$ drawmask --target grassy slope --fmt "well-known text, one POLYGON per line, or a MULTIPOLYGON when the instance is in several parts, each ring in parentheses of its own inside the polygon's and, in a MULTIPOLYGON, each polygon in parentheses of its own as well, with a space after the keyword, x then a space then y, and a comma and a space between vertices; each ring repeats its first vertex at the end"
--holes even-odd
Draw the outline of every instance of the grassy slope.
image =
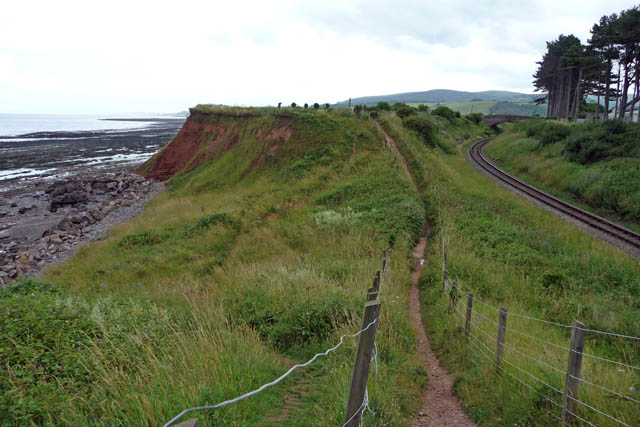
MULTIPOLYGON (((30 282, 0 293, 0 330, 0 356, 8 363, 0 369, 0 416, 4 424, 36 424, 159 425, 187 407, 215 403, 239 395, 277 377, 291 365, 333 345, 341 334, 357 331, 367 288, 379 264, 381 249, 392 244, 390 275, 382 286, 382 319, 378 332, 378 367, 369 384, 370 405, 377 415, 364 417, 368 425, 398 425, 417 409, 417 397, 427 378, 415 354, 414 336, 408 321, 409 251, 424 219, 424 212, 372 123, 345 113, 307 112, 293 110, 293 137, 256 167, 249 165, 256 154, 265 150, 265 143, 252 137, 250 131, 260 126, 267 131, 275 120, 271 114, 259 114, 243 122, 246 127, 241 143, 208 164, 170 181, 169 190, 152 201, 137 220, 115 227, 104 240, 85 246, 69 262, 51 270, 43 279, 53 286, 30 282)), ((265 425, 291 422, 300 425, 337 425, 342 421, 356 342, 350 340, 339 350, 256 397, 224 409, 198 415, 216 425, 265 425)), ((211 118, 233 126, 233 117, 211 118)))
MULTIPOLYGON (((515 102, 479 101, 463 101, 461 102, 424 103, 432 109, 438 106, 446 106, 464 115, 472 113, 481 113, 486 115, 493 114, 531 115, 535 114, 546 115, 546 105, 536 106, 530 103, 515 102)), ((416 107, 419 103, 413 103, 409 105, 416 107)))
MULTIPOLYGON (((388 120, 387 125, 408 154, 417 151, 421 167, 428 178, 421 185, 423 196, 433 198, 440 208, 430 240, 428 260, 421 282, 425 322, 432 342, 445 366, 455 374, 455 389, 472 418, 481 425, 554 425, 556 421, 549 411, 559 414, 558 409, 538 394, 543 394, 561 403, 561 396, 518 370, 522 368, 562 391, 565 377, 552 369, 541 365, 510 349, 505 349, 505 359, 519 368, 504 363, 509 372, 532 386, 535 392, 520 385, 509 375, 497 375, 494 365, 463 339, 463 325, 459 313, 446 314, 447 297, 442 293, 442 236, 447 243, 449 275, 465 288, 473 291, 476 298, 495 307, 504 306, 512 313, 519 313, 567 324, 578 318, 591 328, 640 336, 640 268, 636 261, 506 190, 473 168, 465 159, 464 145, 456 155, 446 155, 438 150, 427 149, 410 134, 402 131, 398 121, 388 120)), ((561 370, 566 368, 567 355, 564 351, 517 334, 518 330, 562 346, 569 344, 569 330, 521 318, 509 316, 506 344, 561 370)), ((582 374, 588 380, 639 399, 640 376, 633 371, 585 357, 582 374)), ((633 425, 640 421, 635 403, 613 398, 609 394, 582 383, 580 390, 580 399, 633 425)), ((636 365, 640 364, 640 357, 636 347, 627 340, 587 334, 586 352, 636 365)), ((490 320, 474 315, 472 330, 480 341, 472 341, 480 350, 485 343, 492 359, 495 345, 497 313, 476 301, 473 309, 490 320)), ((578 413, 598 425, 609 425, 607 419, 581 406, 578 413)), ((466 298, 460 298, 456 309, 463 313, 466 298)))
POLYGON ((563 154, 564 146, 563 142, 546 145, 541 145, 537 139, 527 137, 521 132, 507 132, 499 137, 485 149, 486 153, 495 160, 504 168, 515 175, 542 188, 551 193, 611 219, 623 223, 636 231, 640 231, 640 159, 631 157, 605 160, 588 165, 583 165, 567 160, 563 154))

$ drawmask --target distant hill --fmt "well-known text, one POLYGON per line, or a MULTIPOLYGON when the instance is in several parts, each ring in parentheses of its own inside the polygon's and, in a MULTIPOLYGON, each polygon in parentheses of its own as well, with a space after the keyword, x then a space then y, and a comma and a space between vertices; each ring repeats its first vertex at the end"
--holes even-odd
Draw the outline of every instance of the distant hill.
MULTIPOLYGON (((436 89, 422 92, 411 92, 386 95, 360 97, 352 99, 352 105, 374 105, 381 101, 385 101, 391 104, 398 102, 411 103, 439 103, 454 102, 477 101, 519 102, 529 102, 541 96, 536 94, 528 94, 505 91, 493 91, 471 92, 460 91, 444 89, 436 89)), ((348 100, 337 102, 334 106, 339 108, 348 106, 348 100)))

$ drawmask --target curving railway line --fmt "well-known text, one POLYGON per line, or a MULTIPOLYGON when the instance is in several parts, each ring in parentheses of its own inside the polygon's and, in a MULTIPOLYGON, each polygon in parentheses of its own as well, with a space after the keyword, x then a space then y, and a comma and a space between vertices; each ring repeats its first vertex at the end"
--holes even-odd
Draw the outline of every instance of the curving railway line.
POLYGON ((498 168, 484 156, 482 151, 484 146, 489 143, 492 139, 487 139, 474 143, 469 149, 469 157, 472 163, 499 181, 511 187, 516 189, 546 206, 571 217, 580 222, 602 233, 615 240, 640 250, 640 235, 624 227, 607 220, 599 216, 574 206, 544 192, 539 190, 498 168))

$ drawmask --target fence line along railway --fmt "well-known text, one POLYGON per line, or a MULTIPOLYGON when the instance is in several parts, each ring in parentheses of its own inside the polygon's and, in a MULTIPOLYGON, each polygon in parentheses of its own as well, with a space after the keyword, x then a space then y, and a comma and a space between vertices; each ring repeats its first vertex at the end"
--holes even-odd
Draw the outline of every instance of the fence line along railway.
POLYGON ((544 205, 571 217, 583 224, 595 229, 616 240, 630 246, 640 250, 640 235, 620 225, 616 224, 590 212, 586 211, 548 194, 528 184, 509 174, 496 166, 484 156, 483 151, 484 146, 491 142, 491 138, 474 143, 469 149, 469 155, 471 162, 501 182, 526 194, 544 205))

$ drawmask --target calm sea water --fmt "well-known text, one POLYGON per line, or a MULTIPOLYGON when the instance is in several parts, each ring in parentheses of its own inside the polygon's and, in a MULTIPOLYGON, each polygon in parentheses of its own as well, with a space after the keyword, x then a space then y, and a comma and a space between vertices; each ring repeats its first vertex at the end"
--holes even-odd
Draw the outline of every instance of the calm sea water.
POLYGON ((106 121, 100 119, 110 118, 109 116, 89 115, 28 114, 14 114, 0 113, 0 137, 5 136, 14 136, 37 132, 74 131, 120 130, 125 129, 143 128, 147 126, 145 122, 119 121, 106 121))

